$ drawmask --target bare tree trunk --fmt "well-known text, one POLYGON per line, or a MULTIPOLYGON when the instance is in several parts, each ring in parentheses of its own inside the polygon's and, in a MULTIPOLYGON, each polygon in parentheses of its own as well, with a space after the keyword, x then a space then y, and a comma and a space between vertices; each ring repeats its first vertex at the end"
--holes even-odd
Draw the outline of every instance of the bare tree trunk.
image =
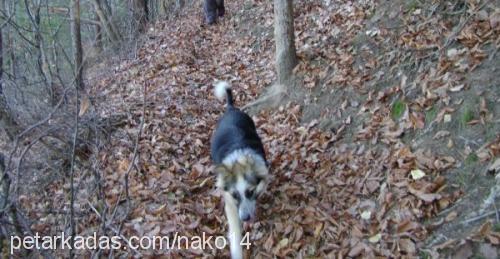
POLYGON ((106 0, 98 0, 103 9, 105 14, 109 17, 111 17, 113 14, 112 9, 108 1, 106 0))
POLYGON ((6 132, 8 137, 13 140, 17 134, 22 130, 12 116, 12 113, 7 103, 3 90, 4 79, 3 58, 4 51, 3 46, 3 29, 0 28, 0 128, 3 128, 6 132))
POLYGON ((104 29, 109 38, 113 44, 118 42, 121 41, 121 36, 116 28, 109 18, 106 14, 101 5, 99 0, 92 0, 92 2, 94 6, 95 11, 101 22, 102 26, 104 29))
POLYGON ((275 30, 276 52, 276 68, 278 76, 278 84, 286 84, 291 78, 293 70, 297 63, 294 32, 293 2, 293 0, 274 0, 275 30))
POLYGON ((33 9, 31 9, 28 0, 24 1, 26 12, 31 22, 32 27, 34 34, 34 41, 35 47, 37 54, 37 69, 45 84, 48 89, 46 90, 50 91, 51 102, 54 103, 55 101, 55 92, 51 76, 50 67, 45 51, 42 33, 40 29, 41 18, 40 11, 41 5, 40 0, 33 1, 33 9))
POLYGON ((133 16, 133 20, 136 26, 137 31, 140 32, 144 32, 145 29, 147 24, 148 18, 148 8, 147 1, 145 0, 131 0, 132 7, 131 5, 131 7, 133 16))
MULTIPOLYGON (((12 28, 10 27, 12 26, 6 26, 7 33, 6 38, 7 45, 6 43, 8 52, 9 50, 10 64, 10 72, 14 80, 17 79, 17 60, 15 54, 14 48, 13 47, 15 44, 13 34, 14 33, 12 28)), ((12 12, 10 6, 8 9, 7 5, 4 0, 3 4, 2 2, 2 7, 5 13, 9 16, 11 16, 12 12)))
POLYGON ((185 4, 185 1, 183 0, 176 0, 176 10, 179 10, 183 8, 185 4))
MULTIPOLYGON (((102 21, 97 25, 95 25, 95 31, 96 35, 95 42, 94 46, 98 53, 102 52, 104 48, 103 43, 103 38, 102 34, 103 34, 101 23, 102 25, 102 21)), ((94 12, 94 18, 96 21, 100 21, 99 17, 96 12, 95 14, 94 12)))
POLYGON ((165 18, 167 15, 167 5, 165 0, 159 0, 158 3, 159 6, 157 7, 158 11, 158 16, 162 18, 165 18))
POLYGON ((81 41, 80 20, 80 0, 72 0, 71 5, 71 24, 72 42, 74 61, 74 67, 75 83, 76 87, 80 90, 84 90, 83 75, 83 58, 82 53, 83 53, 81 41))

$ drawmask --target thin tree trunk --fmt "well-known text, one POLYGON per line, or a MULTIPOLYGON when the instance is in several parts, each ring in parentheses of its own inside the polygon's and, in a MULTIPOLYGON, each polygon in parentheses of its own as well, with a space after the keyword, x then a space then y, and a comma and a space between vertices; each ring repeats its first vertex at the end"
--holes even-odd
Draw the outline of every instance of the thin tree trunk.
POLYGON ((80 0, 72 0, 71 11, 71 26, 72 42, 74 62, 74 69, 75 83, 76 87, 80 90, 84 90, 83 75, 83 57, 82 53, 83 53, 81 41, 80 20, 80 0))
POLYGON ((33 12, 30 6, 28 0, 24 1, 26 12, 31 22, 32 27, 34 34, 34 42, 37 55, 36 67, 45 84, 47 88, 50 93, 51 102, 54 103, 55 101, 55 92, 54 87, 52 81, 50 70, 50 66, 45 52, 43 38, 40 28, 41 18, 40 11, 41 5, 40 1, 33 1, 33 12))
POLYGON ((132 6, 131 5, 133 15, 134 23, 135 21, 137 31, 140 32, 144 32, 145 29, 147 24, 148 18, 148 6, 146 0, 131 0, 132 6))
MULTIPOLYGON (((13 30, 10 26, 6 26, 7 33, 6 38, 7 44, 7 48, 5 48, 9 51, 10 63, 10 72, 14 81, 17 79, 17 60, 15 54, 15 52, 13 46, 15 46, 15 44, 13 34, 13 30)), ((13 15, 10 6, 7 9, 7 5, 4 0, 4 2, 2 5, 4 12, 9 16, 13 15)), ((13 3, 14 5, 17 3, 13 3)))
POLYGON ((112 23, 101 6, 100 1, 98 0, 92 0, 92 2, 94 6, 95 11, 101 22, 104 29, 110 40, 113 44, 118 42, 121 40, 121 36, 116 28, 112 23))
POLYGON ((176 10, 179 10, 183 8, 185 4, 185 1, 183 0, 176 0, 176 10))
POLYGON ((293 2, 292 0, 274 0, 275 30, 276 52, 276 68, 278 76, 278 84, 286 84, 291 78, 293 70, 297 63, 294 32, 293 2))
POLYGON ((95 25, 95 34, 96 32, 95 44, 94 46, 98 53, 102 52, 104 48, 103 45, 103 38, 102 34, 103 32, 101 24, 102 24, 102 21, 100 21, 99 17, 95 12, 94 14, 94 19, 101 22, 97 25, 95 25))
POLYGON ((3 90, 4 79, 3 58, 4 51, 3 44, 3 29, 0 28, 0 128, 3 128, 6 132, 10 140, 13 140, 17 134, 22 130, 14 119, 11 111, 7 103, 3 90))
POLYGON ((159 0, 158 3, 159 7, 158 8, 158 16, 162 18, 166 18, 168 15, 168 10, 169 2, 166 0, 159 0))
POLYGON ((110 6, 108 1, 106 0, 98 0, 103 9, 105 14, 109 17, 111 17, 113 13, 112 10, 111 6, 110 6))

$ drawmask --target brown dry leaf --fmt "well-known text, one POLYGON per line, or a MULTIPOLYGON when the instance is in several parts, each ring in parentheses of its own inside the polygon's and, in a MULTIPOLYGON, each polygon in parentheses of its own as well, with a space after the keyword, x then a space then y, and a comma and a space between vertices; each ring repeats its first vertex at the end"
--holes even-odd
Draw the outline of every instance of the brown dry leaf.
POLYGON ((378 243, 381 239, 382 236, 381 233, 378 233, 374 235, 369 238, 368 241, 371 243, 378 243))
POLYGON ((399 234, 411 231, 412 230, 417 229, 420 225, 414 221, 406 220, 397 225, 397 233, 399 234))
POLYGON ((476 232, 471 235, 470 238, 473 240, 481 241, 489 235, 492 231, 492 222, 489 220, 483 223, 476 232))
POLYGON ((428 203, 432 202, 441 198, 441 196, 440 194, 432 193, 425 193, 421 190, 414 189, 413 187, 409 186, 408 188, 409 192, 417 197, 422 200, 428 203))
POLYGON ((450 132, 445 130, 440 130, 442 131, 438 131, 434 136, 433 139, 438 139, 449 136, 450 134, 450 132))
POLYGON ((404 238, 406 239, 401 239, 398 241, 399 245, 399 249, 402 251, 406 252, 408 254, 415 254, 416 250, 415 243, 410 239, 408 239, 404 238))
POLYGON ((321 223, 316 224, 315 230, 314 231, 314 235, 316 238, 319 237, 323 228, 323 223, 319 222, 321 223))
POLYGON ((280 240, 274 249, 274 253, 276 253, 277 254, 281 249, 286 247, 286 245, 287 247, 289 242, 288 238, 284 238, 280 240))
POLYGON ((126 172, 128 169, 129 165, 129 161, 126 159, 122 159, 124 160, 119 161, 119 165, 118 168, 120 172, 126 172))
POLYGON ((365 249, 365 245, 361 242, 357 241, 359 242, 353 247, 351 249, 348 254, 349 257, 356 257, 361 255, 365 249))
POLYGON ((470 258, 473 254, 472 247, 470 243, 471 242, 467 242, 461 246, 453 255, 453 258, 470 258))
POLYGON ((80 117, 84 115, 90 106, 90 100, 88 96, 86 95, 85 95, 81 98, 80 109, 79 107, 79 112, 78 116, 80 117))
POLYGON ((455 220, 458 215, 459 214, 455 211, 450 212, 447 216, 446 215, 445 222, 449 222, 455 220))
POLYGON ((492 232, 487 235, 487 239, 491 244, 496 245, 500 245, 500 233, 498 232, 492 232))

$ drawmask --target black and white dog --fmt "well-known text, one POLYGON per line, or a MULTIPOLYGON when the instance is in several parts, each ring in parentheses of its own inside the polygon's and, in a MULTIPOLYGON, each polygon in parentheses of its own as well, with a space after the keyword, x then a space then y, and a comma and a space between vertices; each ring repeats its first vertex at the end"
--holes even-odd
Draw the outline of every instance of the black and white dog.
POLYGON ((225 13, 224 2, 224 0, 205 0, 204 3, 204 9, 207 23, 210 24, 214 24, 216 21, 218 16, 222 17, 225 13))
POLYGON ((242 221, 249 221, 255 219, 256 209, 256 200, 259 194, 263 192, 266 186, 269 174, 268 167, 262 142, 257 133, 255 125, 251 117, 234 106, 232 94, 230 86, 227 82, 219 82, 215 88, 215 94, 217 98, 222 100, 226 97, 227 105, 226 111, 220 119, 211 140, 211 153, 212 159, 215 164, 215 171, 217 174, 217 186, 222 189, 225 203, 225 211, 228 222, 231 257, 235 259, 243 258, 243 252, 240 244, 242 237, 242 221))

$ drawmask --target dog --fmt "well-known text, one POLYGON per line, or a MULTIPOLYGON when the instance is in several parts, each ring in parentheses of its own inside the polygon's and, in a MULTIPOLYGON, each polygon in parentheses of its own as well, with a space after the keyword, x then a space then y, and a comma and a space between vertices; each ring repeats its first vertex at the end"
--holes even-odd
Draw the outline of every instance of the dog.
POLYGON ((204 3, 204 10, 207 24, 212 25, 210 24, 214 24, 217 20, 218 15, 220 17, 224 16, 225 13, 224 0, 205 0, 204 3))
POLYGON ((257 197, 265 190, 269 176, 269 169, 263 145, 261 139, 257 133, 255 124, 249 115, 234 106, 232 91, 229 83, 224 81, 216 84, 215 89, 215 96, 221 100, 226 99, 227 105, 225 112, 218 122, 211 140, 211 156, 214 163, 217 176, 217 187, 223 190, 226 217, 228 221, 230 250, 232 259, 241 259, 243 255, 241 243, 242 235, 242 222, 247 222, 255 219, 257 197))

